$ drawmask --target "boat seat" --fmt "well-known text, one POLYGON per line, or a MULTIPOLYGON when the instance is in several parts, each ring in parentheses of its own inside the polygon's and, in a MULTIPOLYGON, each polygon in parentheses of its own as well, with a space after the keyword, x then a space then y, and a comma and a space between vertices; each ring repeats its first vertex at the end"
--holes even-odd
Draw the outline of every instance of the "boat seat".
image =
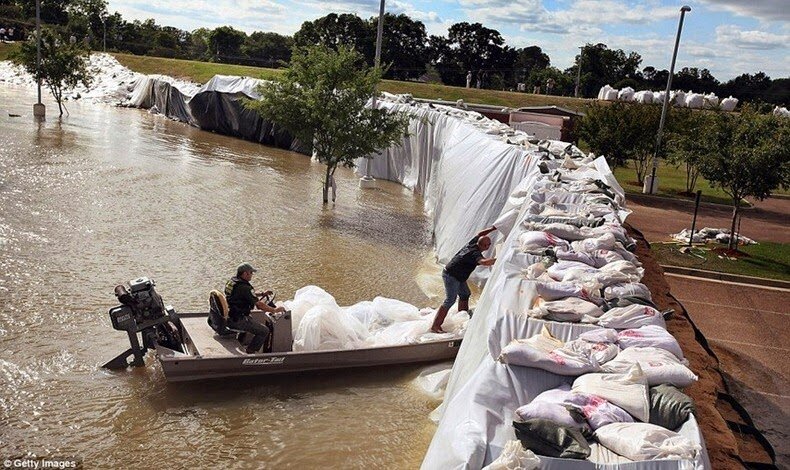
POLYGON ((232 328, 227 325, 229 314, 229 308, 225 294, 217 290, 212 290, 209 295, 209 311, 210 313, 209 318, 211 318, 212 314, 216 314, 221 315, 224 320, 228 333, 222 335, 215 332, 218 337, 226 337, 240 333, 244 333, 244 331, 232 328))

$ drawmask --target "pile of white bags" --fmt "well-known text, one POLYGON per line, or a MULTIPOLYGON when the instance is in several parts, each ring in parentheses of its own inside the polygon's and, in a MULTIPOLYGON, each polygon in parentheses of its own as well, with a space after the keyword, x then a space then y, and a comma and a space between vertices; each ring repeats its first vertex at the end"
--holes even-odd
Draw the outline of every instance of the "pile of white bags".
MULTIPOLYGON (((670 91, 669 104, 680 107, 685 107, 693 109, 721 109, 728 112, 734 111, 739 101, 731 96, 722 100, 713 93, 704 94, 690 91, 686 92, 678 90, 670 91)), ((630 87, 626 87, 620 90, 614 88, 607 84, 600 89, 596 99, 604 101, 616 101, 637 102, 643 104, 662 104, 665 96, 665 91, 653 91, 647 90, 635 91, 630 87)), ((790 112, 783 108, 775 107, 774 115, 790 116, 790 112)))
POLYGON ((340 307, 331 294, 316 286, 306 286, 296 291, 294 299, 284 302, 284 307, 292 312, 292 326, 294 338, 294 351, 306 351, 361 348, 415 343, 462 335, 469 319, 468 312, 450 311, 443 326, 448 333, 441 335, 429 332, 434 313, 432 309, 421 310, 410 304, 394 299, 377 297, 372 301, 365 301, 346 307, 340 307))
POLYGON ((634 461, 668 459, 695 459, 701 451, 700 446, 689 439, 677 433, 649 423, 614 423, 600 428, 595 432, 595 436, 600 443, 616 453, 634 461))

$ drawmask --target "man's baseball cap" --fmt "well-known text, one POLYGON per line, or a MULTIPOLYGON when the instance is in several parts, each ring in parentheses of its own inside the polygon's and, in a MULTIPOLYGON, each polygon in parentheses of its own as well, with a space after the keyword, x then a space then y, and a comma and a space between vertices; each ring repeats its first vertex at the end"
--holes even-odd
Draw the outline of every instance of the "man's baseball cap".
POLYGON ((237 268, 237 274, 240 274, 244 272, 253 272, 253 273, 257 271, 250 263, 244 263, 240 264, 237 268))

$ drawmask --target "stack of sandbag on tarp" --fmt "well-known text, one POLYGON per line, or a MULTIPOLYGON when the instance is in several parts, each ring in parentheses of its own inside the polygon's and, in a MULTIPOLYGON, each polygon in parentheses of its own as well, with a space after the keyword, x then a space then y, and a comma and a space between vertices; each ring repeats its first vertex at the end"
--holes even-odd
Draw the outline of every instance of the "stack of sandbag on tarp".
POLYGON ((293 351, 306 351, 348 349, 353 349, 416 343, 463 336, 469 317, 467 312, 459 312, 455 309, 450 312, 444 324, 447 333, 442 334, 430 333, 434 310, 430 309, 419 309, 415 306, 395 299, 377 297, 370 301, 363 301, 347 307, 340 307, 333 296, 317 286, 306 286, 296 291, 294 299, 284 302, 283 306, 291 311, 294 342, 293 351))
POLYGON ((697 379, 687 366, 676 340, 666 331, 663 315, 653 304, 650 291, 640 282, 644 271, 632 251, 635 246, 622 225, 629 212, 624 207, 624 194, 602 157, 594 160, 571 148, 560 156, 537 149, 532 154, 539 158, 538 171, 531 173, 513 190, 495 224, 500 230, 495 264, 470 323, 449 380, 438 428, 423 463, 423 468, 480 468, 497 460, 517 439, 540 459, 540 468, 594 468, 599 464, 628 464, 628 468, 665 469, 710 467, 702 438, 692 410, 694 405, 678 390, 697 379))
POLYGON ((310 150, 298 142, 287 132, 275 124, 262 118, 258 113, 243 106, 243 99, 260 99, 257 89, 263 81, 247 77, 243 77, 216 75, 198 90, 189 90, 189 94, 183 92, 160 76, 141 76, 128 87, 128 97, 123 105, 148 109, 179 121, 210 131, 241 138, 277 147, 309 154, 310 150))

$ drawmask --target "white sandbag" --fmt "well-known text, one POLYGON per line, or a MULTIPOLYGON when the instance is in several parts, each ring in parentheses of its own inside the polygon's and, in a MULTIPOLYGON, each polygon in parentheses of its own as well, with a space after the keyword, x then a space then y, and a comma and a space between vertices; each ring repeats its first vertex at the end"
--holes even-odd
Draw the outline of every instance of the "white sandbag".
POLYGON ((506 364, 540 369, 564 376, 578 376, 601 368, 591 363, 589 359, 583 355, 562 348, 563 343, 552 336, 545 326, 540 334, 525 340, 515 340, 503 348, 498 360, 506 364))
POLYGON ((580 273, 592 273, 597 272, 597 269, 585 263, 577 261, 559 261, 551 266, 550 265, 546 272, 554 280, 562 282, 571 282, 578 279, 575 277, 565 280, 566 275, 571 271, 577 271, 580 273))
POLYGON ((600 88, 597 98, 598 100, 602 100, 606 99, 606 93, 613 88, 609 85, 607 84, 600 88))
POLYGON ((581 410, 592 430, 595 430, 601 427, 612 423, 627 422, 634 422, 633 417, 623 409, 611 403, 605 399, 599 396, 591 394, 579 394, 585 397, 586 401, 581 405, 581 410))
POLYGON ((585 394, 571 391, 571 385, 564 383, 558 387, 542 392, 533 399, 532 403, 542 402, 543 403, 550 403, 566 405, 573 405, 579 407, 583 406, 587 401, 585 394))
POLYGON ((622 373, 630 369, 634 364, 638 364, 647 379, 648 385, 670 384, 682 388, 691 385, 698 377, 672 353, 663 349, 651 347, 631 347, 621 351, 616 358, 603 365, 603 370, 607 372, 622 373))
POLYGON ((597 250, 614 250, 616 240, 613 234, 607 233, 598 237, 575 241, 571 243, 572 248, 576 251, 591 253, 597 250))
POLYGON ((648 90, 643 90, 645 91, 640 91, 635 93, 634 98, 637 102, 644 104, 649 104, 653 103, 654 96, 652 91, 648 90))
POLYGON ((692 109, 699 109, 703 107, 704 103, 704 96, 700 94, 696 93, 691 93, 686 95, 685 100, 685 106, 692 109))
POLYGON ((627 283, 620 283, 607 286, 604 290, 604 299, 609 300, 625 297, 636 297, 645 300, 652 301, 652 296, 650 290, 644 284, 636 282, 631 282, 627 283))
POLYGON ((617 330, 606 328, 599 328, 597 329, 591 330, 580 334, 578 338, 585 341, 595 343, 617 343, 618 339, 619 339, 617 330))
POLYGON ((666 327, 663 317, 659 311, 651 307, 637 304, 633 304, 625 307, 617 307, 610 309, 598 318, 597 324, 602 327, 620 329, 630 329, 648 325, 655 325, 664 328, 666 327))
POLYGON ((713 109, 718 108, 720 100, 719 100, 718 96, 713 93, 704 95, 704 103, 703 107, 707 109, 713 109))
POLYGON ((499 457, 486 467, 483 467, 483 470, 535 470, 539 468, 540 464, 540 459, 531 450, 525 449, 521 442, 517 440, 511 440, 506 443, 499 457))
POLYGON ((522 233, 519 237, 519 242, 522 251, 528 253, 542 253, 547 248, 557 246, 568 246, 567 242, 551 234, 540 231, 529 231, 522 233))
POLYGON ((721 108, 723 111, 730 112, 734 111, 737 106, 739 100, 731 96, 727 97, 729 98, 724 98, 721 102, 721 108))
POLYGON ((649 390, 646 377, 638 364, 634 364, 627 372, 619 374, 593 373, 587 374, 577 378, 573 383, 572 391, 600 396, 615 405, 621 408, 640 421, 647 422, 649 418, 650 403, 649 396, 649 390))
POLYGON ((670 352, 682 361, 684 357, 682 350, 677 340, 665 329, 659 326, 653 325, 648 325, 635 329, 629 329, 623 330, 618 333, 618 343, 622 349, 637 347, 653 347, 662 349, 670 352))
POLYGON ((672 104, 678 106, 684 106, 685 104, 686 93, 682 91, 673 91, 671 95, 670 96, 670 104, 672 104))
POLYGON ((532 308, 527 314, 536 318, 544 318, 550 320, 557 321, 578 322, 587 317, 597 318, 604 314, 603 310, 593 303, 577 297, 569 297, 564 299, 552 301, 546 301, 539 298, 534 308, 532 308))
POLYGON ((539 282, 534 283, 536 291, 538 296, 547 301, 562 299, 568 297, 577 297, 599 305, 602 303, 602 299, 596 290, 597 285, 588 287, 569 282, 539 282))
POLYGON ((618 97, 619 91, 620 90, 612 88, 608 90, 607 90, 605 94, 603 99, 606 101, 616 101, 618 97))
POLYGON ((369 334, 367 328, 354 317, 342 313, 339 307, 321 304, 313 307, 304 314, 294 337, 293 351, 307 351, 345 349, 353 349, 362 347, 369 334))
POLYGON ((595 436, 601 444, 616 453, 632 460, 637 461, 664 459, 686 459, 691 460, 695 459, 701 450, 700 446, 680 434, 650 423, 614 423, 600 428, 595 432, 595 436))
POLYGON ((566 241, 573 240, 579 240, 585 238, 580 228, 569 224, 557 223, 545 224, 541 229, 543 231, 551 234, 566 241))
POLYGON ((621 89, 618 94, 618 99, 622 101, 633 101, 634 97, 634 89, 630 87, 626 87, 622 89, 621 89))
POLYGON ((588 358, 591 363, 596 366, 601 366, 617 356, 620 350, 618 346, 610 342, 590 342, 580 338, 566 343, 560 348, 566 351, 571 351, 574 353, 588 358))

